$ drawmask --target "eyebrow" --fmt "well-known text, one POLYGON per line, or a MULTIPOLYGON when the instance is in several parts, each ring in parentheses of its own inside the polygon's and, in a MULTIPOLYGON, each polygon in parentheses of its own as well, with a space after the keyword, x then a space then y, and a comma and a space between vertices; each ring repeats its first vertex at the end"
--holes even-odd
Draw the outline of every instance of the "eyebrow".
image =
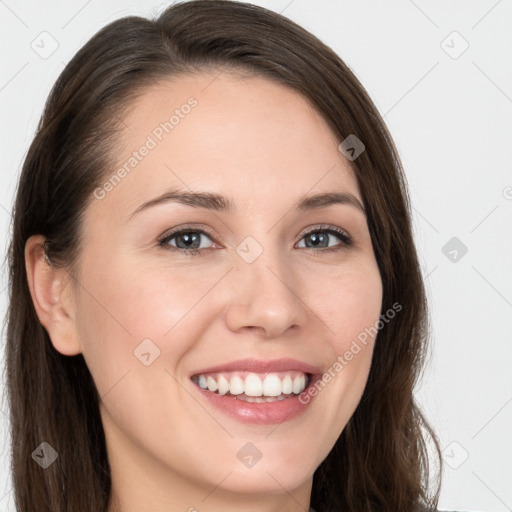
MULTIPOLYGON (((235 204, 230 198, 216 193, 206 192, 187 192, 171 190, 155 198, 143 203, 133 212, 129 215, 128 220, 132 218, 135 214, 154 206, 171 202, 179 203, 197 208, 200 208, 233 214, 236 210, 235 204)), ((327 192, 303 197, 294 207, 295 211, 301 212, 318 209, 337 204, 353 206, 366 216, 365 209, 360 200, 354 195, 348 192, 327 192)))

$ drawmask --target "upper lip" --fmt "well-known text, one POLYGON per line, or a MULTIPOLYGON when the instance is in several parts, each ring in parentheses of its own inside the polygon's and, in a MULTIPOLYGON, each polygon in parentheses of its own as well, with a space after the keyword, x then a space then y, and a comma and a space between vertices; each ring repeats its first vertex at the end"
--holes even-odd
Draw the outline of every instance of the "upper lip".
POLYGON ((290 358, 283 358, 271 360, 260 360, 252 358, 246 358, 216 365, 206 368, 199 369, 194 371, 190 376, 210 373, 226 371, 248 371, 256 373, 264 373, 277 372, 291 370, 296 370, 315 375, 322 372, 319 368, 304 362, 290 358))

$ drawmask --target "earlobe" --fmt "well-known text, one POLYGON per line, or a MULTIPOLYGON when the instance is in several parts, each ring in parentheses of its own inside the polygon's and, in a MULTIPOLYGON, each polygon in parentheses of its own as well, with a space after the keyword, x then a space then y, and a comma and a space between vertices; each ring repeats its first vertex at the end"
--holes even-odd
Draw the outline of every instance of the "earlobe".
POLYGON ((70 294, 71 288, 69 280, 71 279, 68 273, 65 269, 53 267, 45 257, 43 246, 46 238, 42 235, 33 235, 27 241, 25 247, 25 265, 29 289, 36 313, 41 323, 46 329, 56 350, 65 355, 75 355, 83 351, 78 338, 75 320, 74 302, 70 294))

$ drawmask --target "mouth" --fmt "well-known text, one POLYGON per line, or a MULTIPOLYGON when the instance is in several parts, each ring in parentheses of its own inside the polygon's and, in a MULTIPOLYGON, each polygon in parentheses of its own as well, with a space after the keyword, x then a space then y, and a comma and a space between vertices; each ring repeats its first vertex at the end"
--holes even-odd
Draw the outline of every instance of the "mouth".
POLYGON ((267 373, 258 373, 246 371, 233 371, 229 372, 218 372, 197 374, 192 377, 192 381, 202 389, 221 396, 252 403, 270 403, 290 399, 299 395, 310 385, 312 374, 299 371, 287 371, 267 373))
POLYGON ((284 359, 269 361, 258 361, 250 358, 213 367, 198 370, 189 377, 201 398, 223 413, 244 423, 263 424, 275 424, 288 421, 304 413, 313 400, 307 390, 323 377, 319 368, 291 359, 284 359))

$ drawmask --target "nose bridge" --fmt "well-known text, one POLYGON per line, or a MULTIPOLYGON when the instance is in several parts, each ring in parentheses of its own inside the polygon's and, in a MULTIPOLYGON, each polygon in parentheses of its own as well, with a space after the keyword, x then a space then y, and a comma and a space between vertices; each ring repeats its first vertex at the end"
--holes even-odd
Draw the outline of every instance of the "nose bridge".
MULTIPOLYGON (((226 318, 231 329, 237 331, 245 327, 264 329, 268 338, 280 336, 290 327, 300 324, 301 320, 304 316, 304 305, 297 295, 299 286, 293 272, 293 267, 285 260, 286 256, 275 243, 269 247, 261 245, 254 237, 248 237, 237 246, 234 264, 234 277, 236 281, 231 298, 226 318)), ((271 236, 267 236, 265 240, 270 240, 271 236)))

